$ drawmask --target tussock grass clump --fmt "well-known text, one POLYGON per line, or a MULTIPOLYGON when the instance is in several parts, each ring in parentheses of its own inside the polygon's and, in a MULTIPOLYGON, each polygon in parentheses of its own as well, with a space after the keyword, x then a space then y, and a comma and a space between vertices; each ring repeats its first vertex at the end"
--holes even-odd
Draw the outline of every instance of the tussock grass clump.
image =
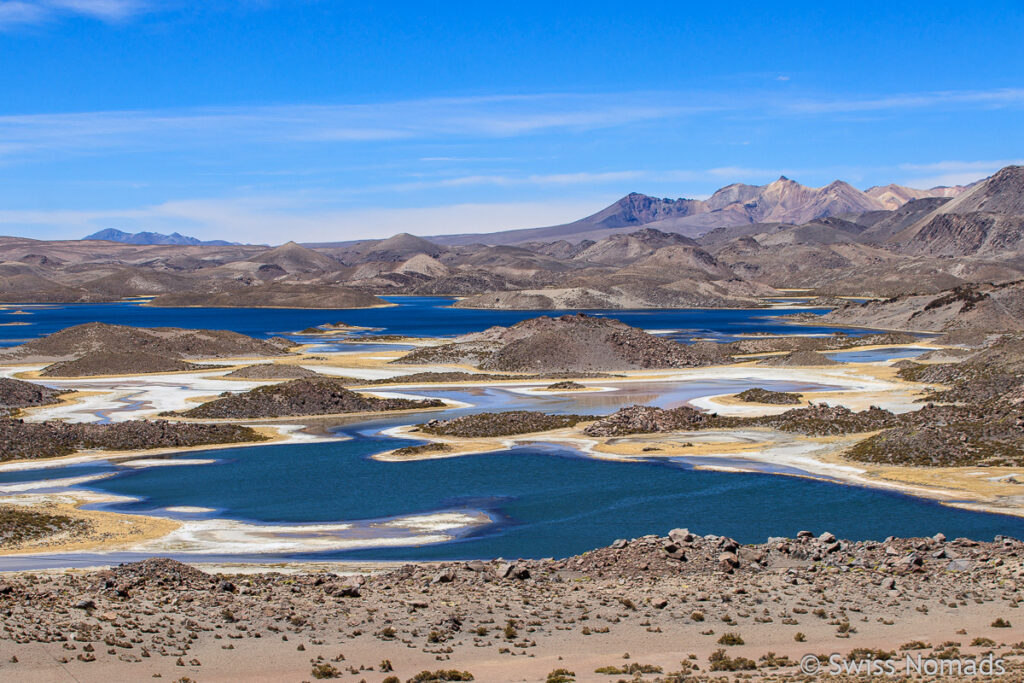
POLYGON ((738 656, 734 658, 727 655, 724 649, 720 649, 709 655, 710 671, 736 671, 753 670, 757 669, 757 664, 753 660, 743 657, 738 656))
POLYGON ((449 670, 437 670, 432 672, 427 670, 422 671, 408 680, 408 683, 446 683, 456 681, 475 681, 474 677, 469 671, 449 670))

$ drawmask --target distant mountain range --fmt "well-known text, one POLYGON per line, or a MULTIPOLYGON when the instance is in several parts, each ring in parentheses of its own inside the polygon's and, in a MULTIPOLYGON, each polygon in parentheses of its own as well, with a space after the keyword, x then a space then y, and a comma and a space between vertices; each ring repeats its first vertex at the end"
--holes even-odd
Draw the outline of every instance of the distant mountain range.
POLYGON ((185 245, 226 246, 237 245, 237 243, 220 240, 203 241, 194 237, 182 235, 176 232, 168 235, 152 232, 129 233, 115 229, 104 229, 82 238, 84 240, 95 240, 110 241, 128 244, 143 245, 185 245))
MULTIPOLYGON (((956 287, 1024 282, 1024 166, 1010 166, 971 186, 922 190, 890 185, 859 191, 840 181, 821 188, 808 188, 785 178, 763 186, 729 185, 705 200, 655 198, 633 193, 593 216, 560 227, 425 239, 406 232, 384 239, 332 244, 234 245, 182 236, 104 230, 76 243, 0 236, 0 302, 116 301, 124 297, 155 296, 154 305, 337 307, 381 304, 376 295, 457 296, 456 307, 514 309, 588 309, 752 306, 787 289, 805 289, 821 296, 926 296, 956 287)), ((992 290, 984 315, 1004 321, 1014 318, 1018 309, 1006 304, 1021 288, 992 290)), ((915 327, 922 319, 902 320, 918 310, 900 305, 868 327, 915 327)), ((989 291, 973 290, 961 309, 942 308, 943 316, 972 312, 973 300, 989 291)), ((943 330, 953 318, 939 320, 938 305, 925 311, 943 330)))
POLYGON ((631 193, 597 213, 574 222, 550 227, 504 231, 484 234, 464 234, 435 236, 430 238, 434 243, 450 245, 479 243, 508 245, 543 241, 564 240, 575 242, 588 239, 597 240, 617 232, 628 232, 644 227, 696 237, 717 228, 760 223, 778 223, 801 224, 818 218, 897 209, 908 201, 932 197, 956 197, 964 191, 966 187, 938 187, 922 190, 893 184, 873 187, 864 192, 839 179, 822 188, 808 187, 783 176, 766 185, 731 184, 720 189, 706 200, 657 198, 638 193, 631 193))

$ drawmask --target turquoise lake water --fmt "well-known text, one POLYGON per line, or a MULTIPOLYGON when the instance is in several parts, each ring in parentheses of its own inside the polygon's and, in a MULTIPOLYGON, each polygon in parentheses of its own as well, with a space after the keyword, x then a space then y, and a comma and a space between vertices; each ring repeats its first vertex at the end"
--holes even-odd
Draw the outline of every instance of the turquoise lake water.
MULTIPOLYGON (((0 484, 108 473, 116 476, 87 484, 88 489, 133 497, 139 500, 108 507, 126 512, 149 513, 180 505, 214 509, 204 516, 270 524, 379 520, 442 511, 483 511, 494 521, 442 544, 294 555, 271 558, 415 560, 473 558, 567 556, 623 538, 658 533, 682 525, 700 533, 726 534, 744 542, 760 542, 773 535, 792 535, 804 528, 855 539, 942 534, 987 539, 999 534, 1024 537, 1024 519, 958 510, 929 501, 873 489, 775 474, 714 472, 694 469, 692 463, 661 458, 629 463, 590 459, 564 446, 537 444, 491 454, 437 460, 391 463, 372 460, 370 455, 414 442, 383 437, 380 430, 442 415, 433 412, 423 417, 407 415, 352 422, 336 428, 345 441, 212 450, 180 457, 216 461, 207 465, 134 469, 104 462, 34 471, 0 472, 0 484)), ((538 312, 465 311, 445 307, 449 299, 408 298, 397 308, 354 311, 155 309, 126 304, 32 308, 33 327, 4 328, 28 337, 90 320, 139 325, 228 328, 260 337, 333 321, 386 328, 387 333, 448 336, 532 317, 538 312)), ((472 408, 449 411, 445 416, 481 410, 530 408, 553 413, 580 412, 603 415, 633 402, 672 407, 691 398, 750 386, 744 379, 679 383, 646 382, 618 392, 529 397, 503 388, 465 388, 415 392, 471 402, 472 408)), ((671 334, 725 338, 756 331, 828 333, 829 328, 797 328, 763 318, 781 311, 651 311, 613 312, 620 320, 652 330, 677 330, 671 334)), ((82 555, 0 559, 0 569, 131 560, 139 556, 120 552, 115 556, 82 555)), ((762 381, 756 385, 779 390, 824 391, 826 386, 762 381)), ((189 559, 268 559, 210 554, 189 559)))

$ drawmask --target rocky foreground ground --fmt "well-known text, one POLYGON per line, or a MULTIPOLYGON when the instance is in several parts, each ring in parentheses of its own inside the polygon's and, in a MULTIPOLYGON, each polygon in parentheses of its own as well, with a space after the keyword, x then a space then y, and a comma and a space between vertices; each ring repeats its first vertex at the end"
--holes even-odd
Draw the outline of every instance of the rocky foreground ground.
POLYGON ((1024 543, 1004 537, 986 543, 942 537, 851 542, 808 532, 754 546, 677 529, 667 537, 647 536, 561 560, 466 562, 396 566, 365 573, 213 575, 171 560, 156 559, 88 573, 13 574, 0 579, 0 680, 53 680, 311 680, 317 678, 377 681, 478 680, 482 681, 703 680, 720 676, 807 680, 797 665, 802 656, 839 654, 853 662, 870 658, 937 657, 947 662, 991 654, 1004 660, 1005 680, 1021 680, 1024 637, 1020 584, 1024 576, 1024 543))

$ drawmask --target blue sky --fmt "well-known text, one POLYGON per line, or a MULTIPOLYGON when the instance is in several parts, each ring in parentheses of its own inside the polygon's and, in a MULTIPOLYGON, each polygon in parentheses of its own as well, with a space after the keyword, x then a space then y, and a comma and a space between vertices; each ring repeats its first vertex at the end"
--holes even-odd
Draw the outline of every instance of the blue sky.
POLYGON ((747 3, 438 3, 361 3, 321 0, 0 0, 0 234, 73 239, 99 229, 151 230, 251 242, 332 241, 412 232, 427 235, 555 224, 588 215, 630 191, 673 197, 701 197, 730 182, 766 183, 783 174, 815 187, 840 177, 862 188, 890 182, 921 186, 970 182, 1024 158, 1024 11, 1021 2, 943 3, 747 3))

